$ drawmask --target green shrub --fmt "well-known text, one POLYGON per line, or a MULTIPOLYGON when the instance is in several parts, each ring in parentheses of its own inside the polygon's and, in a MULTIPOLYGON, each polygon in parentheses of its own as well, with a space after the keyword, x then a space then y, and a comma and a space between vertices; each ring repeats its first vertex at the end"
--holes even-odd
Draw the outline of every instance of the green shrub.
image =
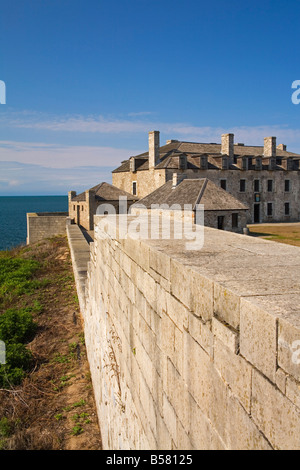
POLYGON ((0 387, 8 387, 20 384, 23 379, 25 375, 25 372, 29 370, 32 364, 32 355, 31 351, 26 348, 25 345, 18 343, 7 343, 6 346, 6 364, 0 365, 0 387))
POLYGON ((0 315, 0 340, 11 343, 24 343, 30 340, 33 336, 36 331, 37 325, 33 320, 31 312, 32 308, 28 307, 29 308, 17 309, 8 309, 4 314, 0 315))
POLYGON ((13 296, 31 292, 38 287, 38 281, 31 279, 39 267, 38 261, 6 257, 4 258, 0 258, 0 299, 8 295, 13 296))
POLYGON ((6 438, 10 436, 12 430, 12 426, 8 419, 9 418, 4 417, 0 419, 0 437, 2 437, 6 438))

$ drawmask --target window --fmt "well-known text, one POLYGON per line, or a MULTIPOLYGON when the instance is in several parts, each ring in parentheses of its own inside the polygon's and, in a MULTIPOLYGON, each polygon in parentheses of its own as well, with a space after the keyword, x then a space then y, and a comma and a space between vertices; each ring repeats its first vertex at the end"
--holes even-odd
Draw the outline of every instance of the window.
POLYGON ((240 182, 240 192, 245 192, 246 190, 246 181, 245 179, 241 179, 240 182))
POLYGON ((273 203, 268 203, 267 206, 267 214, 268 216, 272 216, 273 214, 273 203))
POLYGON ((290 215, 290 205, 289 203, 285 203, 285 214, 286 216, 290 215))
POLYGON ((73 205, 73 211, 75 211, 75 205, 73 205))
POLYGON ((132 185, 132 191, 133 195, 137 195, 137 182, 133 182, 132 185))
POLYGON ((233 213, 232 216, 232 228, 238 228, 238 215, 237 213, 233 213))
POLYGON ((273 180, 268 180, 267 183, 267 188, 268 192, 272 192, 273 190, 273 180))
POLYGON ((227 187, 227 180, 223 179, 220 180, 220 185, 222 189, 226 191, 227 187))
POLYGON ((84 206, 82 204, 81 209, 81 211, 84 211, 84 206))
POLYGON ((285 180, 285 192, 290 192, 290 180, 285 180))
POLYGON ((260 180, 256 180, 258 179, 254 180, 254 192, 258 192, 256 193, 260 192, 260 180))

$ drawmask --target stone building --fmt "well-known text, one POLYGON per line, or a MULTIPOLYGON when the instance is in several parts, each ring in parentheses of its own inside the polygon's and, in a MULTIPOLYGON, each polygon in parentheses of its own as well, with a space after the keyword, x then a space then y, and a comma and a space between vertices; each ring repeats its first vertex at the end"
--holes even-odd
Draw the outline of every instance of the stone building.
POLYGON ((174 172, 189 179, 207 178, 249 207, 248 223, 275 222, 285 222, 298 221, 300 217, 299 202, 300 191, 299 168, 300 155, 287 151, 286 145, 276 145, 276 137, 265 137, 263 146, 247 146, 242 143, 234 143, 234 134, 223 134, 221 140, 221 144, 213 143, 208 144, 168 140, 165 146, 160 146, 160 131, 151 131, 149 135, 149 149, 145 153, 131 157, 113 171, 113 184, 117 187, 134 195, 139 198, 143 198, 167 182, 172 180, 174 172))
POLYGON ((134 214, 158 210, 159 212, 169 210, 172 217, 191 217, 194 223, 201 223, 201 219, 197 220, 200 214, 197 211, 200 205, 204 205, 204 225, 213 228, 241 233, 247 224, 248 207, 224 190, 206 178, 202 179, 192 179, 180 178, 177 173, 173 173, 173 180, 166 183, 147 196, 131 206, 130 212, 134 214))
POLYGON ((71 191, 68 193, 69 215, 77 225, 81 226, 87 230, 93 230, 94 226, 93 219, 100 205, 102 205, 103 213, 109 212, 109 207, 105 205, 113 206, 117 214, 119 213, 119 208, 120 198, 127 198, 127 210, 135 202, 137 201, 137 197, 121 189, 104 182, 78 195, 77 195, 75 191, 71 191))

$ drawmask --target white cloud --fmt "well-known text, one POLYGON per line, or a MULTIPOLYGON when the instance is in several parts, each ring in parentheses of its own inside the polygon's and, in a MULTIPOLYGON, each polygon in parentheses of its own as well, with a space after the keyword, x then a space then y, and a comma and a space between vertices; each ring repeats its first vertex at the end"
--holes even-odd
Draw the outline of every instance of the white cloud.
POLYGON ((130 155, 137 154, 136 150, 118 149, 113 147, 73 146, 65 146, 61 145, 30 142, 0 141, 0 161, 8 161, 42 165, 49 168, 71 168, 80 166, 115 167, 120 165, 121 160, 128 159, 130 155))
POLYGON ((106 118, 103 116, 67 116, 63 117, 49 116, 37 113, 9 113, 0 115, 0 122, 4 125, 8 127, 37 130, 44 130, 52 132, 114 134, 112 135, 129 134, 146 134, 151 130, 155 129, 159 130, 169 138, 207 142, 220 142, 220 137, 222 133, 232 132, 237 136, 235 140, 254 145, 262 145, 264 137, 272 135, 277 136, 278 140, 283 143, 300 145, 299 139, 300 129, 294 128, 289 128, 286 124, 278 125, 240 126, 236 126, 229 128, 224 127, 202 126, 194 126, 184 122, 180 123, 162 122, 155 120, 148 120, 138 119, 143 116, 154 114, 147 111, 129 113, 128 115, 137 119, 118 119, 106 118))

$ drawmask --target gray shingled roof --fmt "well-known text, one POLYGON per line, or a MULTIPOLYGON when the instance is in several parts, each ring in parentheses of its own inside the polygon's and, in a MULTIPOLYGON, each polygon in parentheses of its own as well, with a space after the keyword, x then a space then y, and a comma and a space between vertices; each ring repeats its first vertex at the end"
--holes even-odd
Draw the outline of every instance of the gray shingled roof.
MULTIPOLYGON (((222 156, 221 151, 221 144, 211 143, 204 143, 182 142, 177 141, 160 147, 160 162, 156 165, 155 169, 161 169, 165 168, 174 169, 179 169, 178 156, 181 155, 186 155, 187 159, 187 169, 195 169, 199 168, 196 157, 203 155, 208 155, 209 168, 220 168, 220 163, 217 158, 222 156)), ((264 146, 251 146, 237 145, 234 145, 234 153, 236 157, 243 156, 263 157, 264 150, 264 146)), ((148 152, 135 156, 136 164, 136 170, 141 171, 149 169, 148 161, 149 153, 148 152)), ((276 156, 286 158, 291 157, 300 158, 300 155, 286 151, 281 150, 277 148, 276 152, 276 156)), ((113 170, 113 173, 124 172, 130 172, 130 164, 128 160, 122 162, 121 166, 113 170)), ((239 169, 234 165, 232 165, 231 169, 239 169)))
MULTIPOLYGON (((95 186, 90 189, 94 194, 96 199, 100 201, 118 201, 120 196, 125 196, 128 200, 132 201, 136 201, 137 197, 108 183, 103 182, 95 186)), ((73 197, 73 200, 78 202, 86 200, 86 196, 85 192, 73 197)))
POLYGON ((201 179, 184 179, 173 189, 173 182, 169 181, 159 188, 132 206, 138 208, 142 205, 149 209, 155 204, 161 205, 164 204, 171 206, 175 204, 180 205, 183 210, 184 205, 192 205, 194 210, 197 204, 204 204, 205 210, 209 211, 242 210, 246 210, 249 208, 230 194, 205 177, 201 179))

